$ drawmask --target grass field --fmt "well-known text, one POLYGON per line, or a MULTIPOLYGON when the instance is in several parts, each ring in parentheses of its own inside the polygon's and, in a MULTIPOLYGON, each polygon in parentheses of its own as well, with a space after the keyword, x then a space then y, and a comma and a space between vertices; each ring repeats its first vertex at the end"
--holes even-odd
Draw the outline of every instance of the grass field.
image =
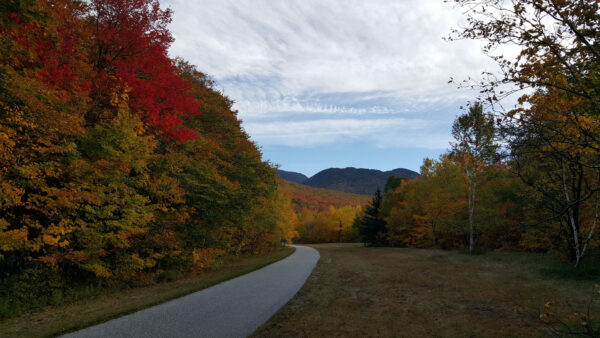
POLYGON ((290 246, 265 255, 249 256, 227 257, 216 267, 192 277, 146 287, 134 288, 120 291, 104 296, 63 306, 49 308, 43 312, 0 321, 0 337, 50 337, 82 328, 146 308, 205 288, 246 273, 253 271, 290 255, 295 249, 290 246))
POLYGON ((433 337, 437 336, 484 337, 548 336, 547 328, 539 319, 538 309, 547 301, 556 301, 559 317, 585 310, 594 291, 593 281, 578 281, 561 279, 543 274, 539 271, 553 262, 547 255, 511 253, 493 253, 471 256, 463 253, 399 248, 366 248, 356 244, 325 244, 312 246, 320 251, 321 259, 305 285, 294 298, 253 335, 257 337, 389 336, 433 337), (530 305, 526 314, 516 311, 516 307, 530 305))

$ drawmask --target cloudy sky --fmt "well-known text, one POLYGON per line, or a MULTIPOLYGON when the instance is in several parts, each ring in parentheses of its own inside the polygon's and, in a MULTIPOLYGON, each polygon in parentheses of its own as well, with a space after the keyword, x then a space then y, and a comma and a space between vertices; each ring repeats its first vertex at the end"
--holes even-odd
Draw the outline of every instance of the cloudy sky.
POLYGON ((424 157, 436 157, 448 148, 452 121, 460 111, 459 107, 475 97, 475 93, 458 89, 447 81, 451 78, 466 79, 492 67, 491 62, 481 53, 479 44, 471 41, 447 42, 441 39, 464 20, 460 11, 440 0, 371 0, 367 1, 339 0, 205 0, 201 1, 169 0, 164 3, 175 12, 171 28, 175 41, 170 51, 172 55, 183 57, 214 78, 225 94, 234 100, 245 129, 261 148, 266 159, 280 165, 281 169, 301 172, 309 176, 325 168, 353 166, 385 170, 402 167, 418 171, 424 157))

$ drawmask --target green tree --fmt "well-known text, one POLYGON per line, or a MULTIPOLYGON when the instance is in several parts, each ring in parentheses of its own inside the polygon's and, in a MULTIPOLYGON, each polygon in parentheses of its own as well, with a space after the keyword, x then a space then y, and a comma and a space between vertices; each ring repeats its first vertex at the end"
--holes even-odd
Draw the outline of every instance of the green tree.
POLYGON ((407 180, 408 179, 402 177, 390 176, 387 180, 384 189, 384 194, 389 194, 387 193, 393 192, 399 187, 402 185, 403 181, 407 180))
POLYGON ((387 232, 386 223, 381 214, 382 195, 380 189, 377 189, 371 202, 366 207, 362 216, 356 218, 353 225, 358 231, 362 242, 366 245, 385 245, 387 232))

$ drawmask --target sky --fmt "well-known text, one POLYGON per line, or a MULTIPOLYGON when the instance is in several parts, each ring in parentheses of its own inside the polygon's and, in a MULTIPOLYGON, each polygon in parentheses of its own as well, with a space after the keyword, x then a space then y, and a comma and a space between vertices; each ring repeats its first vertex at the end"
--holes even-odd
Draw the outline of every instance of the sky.
POLYGON ((463 80, 493 68, 491 60, 481 53, 481 43, 473 41, 445 41, 451 30, 464 24, 464 17, 459 10, 441 0, 288 0, 284 1, 266 0, 167 0, 162 3, 173 10, 173 21, 170 27, 175 40, 169 51, 172 57, 182 57, 213 78, 222 92, 234 101, 244 128, 263 153, 263 158, 277 164, 284 170, 300 172, 308 176, 330 167, 355 167, 385 170, 406 168, 417 171, 425 157, 437 157, 448 149, 451 139, 451 126, 461 107, 476 98, 476 93, 448 83, 449 79, 463 80))

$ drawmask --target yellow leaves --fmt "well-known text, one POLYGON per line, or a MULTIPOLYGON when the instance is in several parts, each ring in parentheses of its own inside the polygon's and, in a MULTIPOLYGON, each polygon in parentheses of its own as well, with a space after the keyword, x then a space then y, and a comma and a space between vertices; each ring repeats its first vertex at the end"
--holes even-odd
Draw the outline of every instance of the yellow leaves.
POLYGON ((552 323, 557 321, 556 316, 555 318, 557 308, 556 307, 554 303, 555 302, 546 302, 544 305, 542 313, 539 316, 539 318, 542 322, 547 323, 552 323))
POLYGON ((68 240, 64 239, 64 236, 72 232, 76 229, 72 221, 66 219, 62 219, 58 224, 52 224, 46 228, 42 232, 41 239, 41 243, 46 246, 64 248, 68 247, 70 243, 68 240))
POLYGON ((58 236, 47 235, 43 235, 42 238, 44 244, 51 246, 57 246, 60 239, 60 237, 58 236))
POLYGON ((66 219, 62 219, 57 225, 51 224, 46 230, 47 234, 58 235, 64 235, 72 232, 74 229, 72 221, 66 219))
POLYGON ((143 270, 145 268, 151 267, 155 265, 155 261, 152 259, 145 259, 141 257, 136 253, 129 255, 125 258, 121 258, 120 263, 119 270, 125 270, 128 272, 135 272, 143 270))
POLYGON ((10 223, 3 218, 0 218, 0 231, 4 231, 6 229, 10 226, 10 223))
POLYGON ((302 223, 299 228, 304 240, 312 242, 329 242, 350 241, 356 238, 357 235, 352 226, 355 218, 361 213, 362 209, 360 206, 345 206, 338 208, 330 207, 328 212, 318 213, 311 213, 310 210, 303 210, 302 223))
POLYGON ((198 248, 194 249, 192 257, 193 271, 197 272, 207 268, 213 265, 216 258, 225 254, 226 253, 223 249, 207 248, 198 248))
POLYGON ((22 197, 24 193, 24 189, 19 188, 12 185, 6 182, 0 182, 0 210, 5 208, 14 206, 18 206, 22 204, 22 197))
POLYGON ((108 278, 112 276, 112 274, 109 269, 105 266, 98 263, 94 263, 96 264, 86 264, 82 265, 83 268, 94 273, 97 277, 104 278, 108 278))
POLYGON ((114 107, 118 107, 122 109, 127 109, 127 107, 129 103, 129 92, 132 90, 125 84, 124 83, 122 88, 117 88, 111 93, 110 104, 114 107))
POLYGON ((28 230, 25 228, 3 231, 8 225, 4 219, 0 219, 0 251, 10 251, 17 250, 25 248, 28 243, 28 230))
MULTIPOLYGON (((527 307, 516 306, 517 313, 524 315, 532 315, 532 317, 536 317, 543 323, 553 328, 554 332, 559 334, 560 336, 567 335, 580 334, 586 336, 597 336, 597 333, 594 328, 590 325, 588 316, 590 315, 589 308, 587 310, 588 314, 578 313, 580 312, 568 313, 564 313, 564 311, 559 311, 557 306, 554 301, 549 301, 543 304, 542 308, 538 310, 527 307)), ((597 285, 594 287, 598 290, 600 286, 597 285)), ((582 310, 587 311, 584 307, 582 310)))

